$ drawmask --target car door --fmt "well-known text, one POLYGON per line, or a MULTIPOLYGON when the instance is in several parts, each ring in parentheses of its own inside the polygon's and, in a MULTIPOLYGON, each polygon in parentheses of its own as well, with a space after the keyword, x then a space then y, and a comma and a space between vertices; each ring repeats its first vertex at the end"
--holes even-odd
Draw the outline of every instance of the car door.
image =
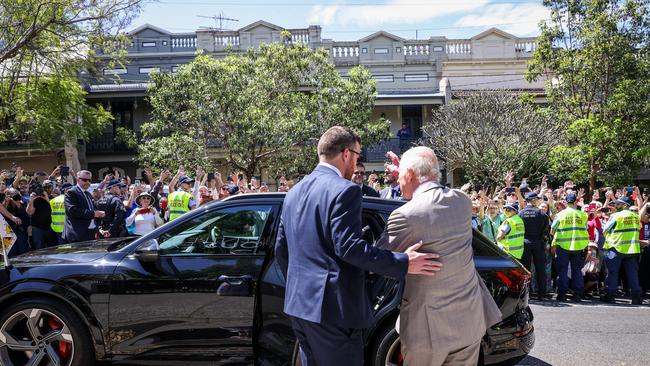
POLYGON ((110 300, 110 344, 112 353, 156 360, 202 358, 213 360, 214 364, 251 361, 253 356, 252 344, 255 300, 254 296, 258 278, 268 252, 273 245, 272 233, 278 217, 278 205, 271 203, 238 202, 223 205, 190 218, 178 218, 185 221, 177 225, 170 225, 170 229, 142 244, 141 248, 153 244, 159 246, 159 258, 152 262, 143 261, 134 255, 127 257, 115 275, 110 300))

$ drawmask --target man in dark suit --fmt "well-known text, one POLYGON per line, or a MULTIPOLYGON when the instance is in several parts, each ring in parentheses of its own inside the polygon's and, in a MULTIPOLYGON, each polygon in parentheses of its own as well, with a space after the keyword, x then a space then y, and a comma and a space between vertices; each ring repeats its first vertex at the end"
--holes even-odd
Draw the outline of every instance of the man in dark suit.
POLYGON ((357 161, 355 169, 351 178, 351 181, 360 186, 362 191, 362 195, 364 196, 379 197, 379 193, 373 188, 365 184, 364 185, 365 175, 365 165, 361 161, 357 161))
POLYGON ((432 253, 423 254, 416 251, 422 244, 413 245, 402 254, 376 248, 362 239, 361 220, 362 193, 360 187, 350 181, 360 154, 360 138, 348 128, 334 126, 324 133, 318 144, 319 164, 312 173, 291 189, 285 198, 275 252, 278 262, 285 273, 286 283, 284 310, 291 318, 293 329, 300 346, 300 355, 303 366, 320 365, 363 365, 363 348, 362 329, 372 324, 372 313, 368 296, 365 289, 365 270, 404 280, 406 273, 432 275, 440 269, 441 264, 434 259, 439 256, 432 253))
POLYGON ((64 204, 65 208, 65 221, 63 235, 62 237, 65 243, 70 243, 90 240, 94 239, 97 226, 94 219, 100 219, 105 216, 105 212, 96 210, 91 194, 87 191, 91 183, 92 174, 89 171, 84 170, 77 172, 77 185, 69 189, 65 194, 64 204))

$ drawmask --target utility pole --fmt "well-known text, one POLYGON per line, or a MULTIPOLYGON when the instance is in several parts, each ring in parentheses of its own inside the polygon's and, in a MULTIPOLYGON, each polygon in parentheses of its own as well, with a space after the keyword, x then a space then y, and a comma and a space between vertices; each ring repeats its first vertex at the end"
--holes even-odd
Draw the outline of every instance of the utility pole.
POLYGON ((219 31, 223 31, 224 30, 223 26, 223 22, 226 21, 230 21, 237 22, 240 20, 227 17, 226 17, 221 13, 218 15, 211 16, 197 15, 197 17, 212 19, 215 23, 215 30, 219 31))

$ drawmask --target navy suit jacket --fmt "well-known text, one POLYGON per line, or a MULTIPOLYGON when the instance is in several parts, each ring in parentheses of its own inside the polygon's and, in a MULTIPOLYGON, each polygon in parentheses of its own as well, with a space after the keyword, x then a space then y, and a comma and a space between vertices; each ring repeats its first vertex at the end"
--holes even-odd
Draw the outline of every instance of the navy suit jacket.
POLYGON ((90 207, 85 195, 90 199, 90 203, 93 202, 90 194, 80 189, 79 186, 74 186, 66 192, 64 201, 65 213, 65 219, 64 228, 62 236, 67 243, 70 243, 94 239, 94 231, 89 229, 90 224, 94 217, 94 204, 90 207))
POLYGON ((316 323, 330 324, 348 328, 366 328, 372 323, 371 305, 365 288, 365 270, 400 279, 404 279, 408 268, 408 258, 406 254, 379 249, 362 239, 361 217, 362 193, 359 186, 338 176, 332 169, 320 165, 289 191, 284 201, 275 253, 277 259, 286 276, 286 286, 284 310, 288 315, 316 323))

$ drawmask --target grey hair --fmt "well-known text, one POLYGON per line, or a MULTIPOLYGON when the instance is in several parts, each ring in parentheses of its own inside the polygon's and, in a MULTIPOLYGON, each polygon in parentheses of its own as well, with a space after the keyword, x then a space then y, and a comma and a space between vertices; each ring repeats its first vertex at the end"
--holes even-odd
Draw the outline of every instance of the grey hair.
POLYGON ((438 181, 440 178, 440 167, 436 156, 432 149, 423 146, 419 146, 410 149, 403 154, 399 166, 399 175, 402 176, 406 174, 407 170, 412 170, 420 183, 433 180, 438 181))
POLYGON ((78 172, 77 173, 77 177, 80 178, 86 175, 90 175, 92 178, 92 173, 90 171, 86 170, 82 170, 78 172))

